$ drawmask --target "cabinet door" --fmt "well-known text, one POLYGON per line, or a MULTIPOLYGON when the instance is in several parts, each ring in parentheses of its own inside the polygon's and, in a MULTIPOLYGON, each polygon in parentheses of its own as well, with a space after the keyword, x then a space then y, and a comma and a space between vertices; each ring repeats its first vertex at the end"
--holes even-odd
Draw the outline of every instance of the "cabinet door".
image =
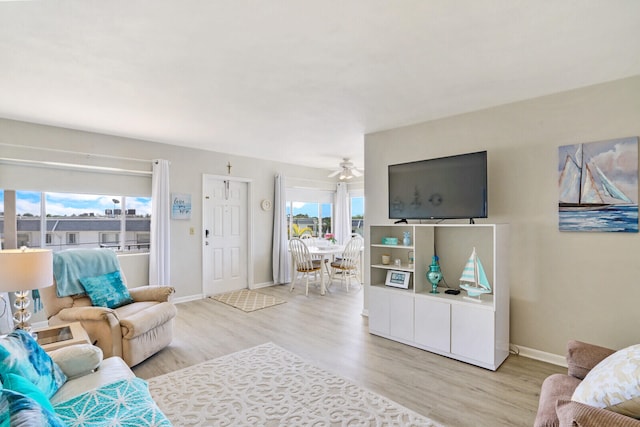
POLYGON ((469 304, 456 304, 452 306, 451 321, 451 351, 452 353, 490 364, 494 364, 495 344, 494 334, 495 328, 494 311, 475 307, 469 304))
POLYGON ((391 338, 392 337, 398 338, 407 341, 413 341, 414 335, 414 298, 412 294, 400 292, 391 292, 388 296, 389 306, 389 325, 391 338))
POLYGON ((451 307, 449 303, 423 298, 416 298, 415 303, 415 327, 414 334, 416 343, 425 346, 445 352, 450 352, 451 336, 450 331, 451 321, 451 317, 450 313, 451 307))
POLYGON ((368 311, 369 315, 369 329, 371 333, 376 333, 388 336, 390 327, 389 316, 389 304, 386 292, 373 286, 369 287, 369 307, 368 311))

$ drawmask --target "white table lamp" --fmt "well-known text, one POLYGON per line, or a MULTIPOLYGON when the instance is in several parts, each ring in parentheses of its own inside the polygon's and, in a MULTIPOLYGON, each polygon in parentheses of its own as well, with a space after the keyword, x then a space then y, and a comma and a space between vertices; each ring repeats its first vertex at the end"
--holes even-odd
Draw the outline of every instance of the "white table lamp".
POLYGON ((16 310, 13 316, 17 329, 32 330, 29 322, 31 315, 28 309, 30 304, 29 291, 53 285, 53 258, 51 250, 23 248, 20 249, 12 249, 0 250, 0 291, 7 292, 14 291, 16 297, 14 305, 16 310))

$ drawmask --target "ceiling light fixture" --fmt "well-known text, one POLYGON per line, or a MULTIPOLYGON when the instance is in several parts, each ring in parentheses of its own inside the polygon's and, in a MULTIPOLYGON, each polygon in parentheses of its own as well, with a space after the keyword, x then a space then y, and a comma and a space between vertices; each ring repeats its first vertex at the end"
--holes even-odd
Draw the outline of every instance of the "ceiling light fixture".
POLYGON ((344 158, 342 162, 339 165, 340 168, 327 176, 332 177, 338 176, 339 180, 348 180, 354 177, 358 177, 362 176, 362 172, 360 172, 348 158, 344 158))

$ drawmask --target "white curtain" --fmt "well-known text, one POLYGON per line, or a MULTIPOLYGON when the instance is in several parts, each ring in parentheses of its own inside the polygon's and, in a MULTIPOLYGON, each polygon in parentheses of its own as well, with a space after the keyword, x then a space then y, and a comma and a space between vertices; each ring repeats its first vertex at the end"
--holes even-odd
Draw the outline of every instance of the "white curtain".
POLYGON ((152 208, 150 237, 151 241, 149 267, 149 284, 152 286, 170 285, 170 211, 171 207, 169 186, 169 161, 165 160, 153 160, 152 188, 152 208))
POLYGON ((286 194, 285 177, 278 173, 275 177, 275 192, 274 209, 272 262, 273 276, 273 280, 274 284, 280 284, 289 283, 291 279, 290 255, 288 249, 286 211, 286 194))
POLYGON ((339 182, 337 185, 334 208, 335 206, 335 213, 334 217, 335 223, 333 227, 334 237, 339 244, 344 244, 351 238, 351 223, 350 200, 347 188, 347 183, 339 182))

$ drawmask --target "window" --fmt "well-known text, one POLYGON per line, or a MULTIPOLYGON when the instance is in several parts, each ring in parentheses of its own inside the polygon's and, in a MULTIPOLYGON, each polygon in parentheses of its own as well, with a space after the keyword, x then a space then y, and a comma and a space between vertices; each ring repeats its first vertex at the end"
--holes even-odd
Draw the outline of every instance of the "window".
MULTIPOLYGON (((332 201, 334 197, 335 191, 308 189, 287 189, 287 196, 286 209, 289 238, 309 234, 313 237, 322 237, 327 233, 333 233, 333 206, 332 201)), ((360 189, 349 191, 351 199, 350 203, 351 213, 351 232, 364 237, 364 191, 360 189)))
POLYGON ((287 194, 286 211, 287 217, 288 237, 296 237, 305 234, 309 234, 313 237, 321 237, 332 231, 332 219, 333 207, 332 202, 334 191, 299 188, 287 188, 287 194))
MULTIPOLYGON (((138 235, 150 234, 151 197, 132 197, 67 193, 15 191, 15 212, 18 234, 18 244, 33 247, 46 247, 55 251, 66 249, 68 246, 94 248, 107 244, 118 250, 127 251, 132 250, 149 251, 149 239, 142 245, 138 245, 138 235)), ((4 204, 5 191, 0 190, 0 207, 2 211, 0 226, 0 232, 4 232, 4 204)), ((14 192, 5 192, 12 196, 14 192)))
POLYGON ((31 241, 31 237, 30 233, 18 233, 17 236, 17 247, 19 248, 23 246, 30 247, 31 241))
POLYGON ((100 247, 119 248, 120 244, 120 233, 112 232, 100 232, 100 247))
POLYGON ((74 232, 70 232, 72 233, 66 233, 66 244, 69 245, 76 245, 79 243, 78 240, 79 234, 74 232))
POLYGON ((292 234, 295 237, 305 234, 309 234, 313 237, 321 237, 326 233, 331 232, 331 204, 296 202, 289 202, 287 209, 287 216, 290 222, 289 226, 292 234))
POLYGON ((355 197, 351 197, 351 233, 361 235, 359 236, 364 237, 364 196, 357 196, 355 197))

